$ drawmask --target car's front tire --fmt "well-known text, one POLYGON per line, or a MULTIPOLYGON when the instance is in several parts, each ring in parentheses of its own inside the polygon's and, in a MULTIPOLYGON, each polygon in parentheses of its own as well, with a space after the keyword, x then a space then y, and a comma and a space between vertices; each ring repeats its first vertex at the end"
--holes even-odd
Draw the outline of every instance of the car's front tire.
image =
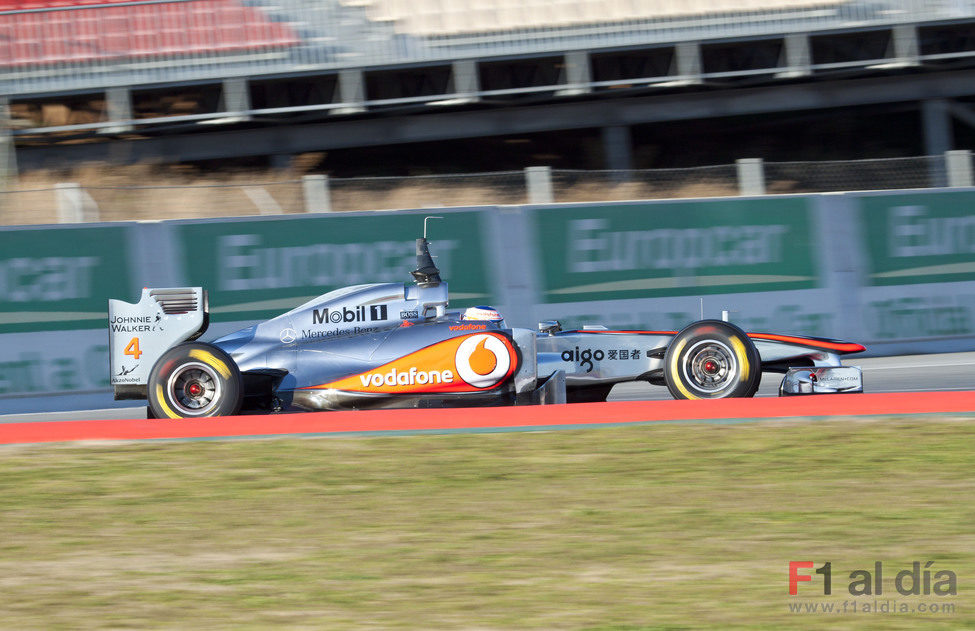
POLYGON ((151 418, 192 418, 235 415, 240 410, 242 399, 242 381, 240 372, 234 361, 223 350, 208 344, 193 342, 176 346, 162 355, 151 371, 148 383, 148 405, 151 418))
POLYGON ((664 377, 666 385, 675 399, 706 399, 754 396, 761 381, 761 361, 759 353, 750 339, 741 329, 729 323, 718 320, 703 320, 690 325, 676 335, 668 347, 664 359, 664 377))

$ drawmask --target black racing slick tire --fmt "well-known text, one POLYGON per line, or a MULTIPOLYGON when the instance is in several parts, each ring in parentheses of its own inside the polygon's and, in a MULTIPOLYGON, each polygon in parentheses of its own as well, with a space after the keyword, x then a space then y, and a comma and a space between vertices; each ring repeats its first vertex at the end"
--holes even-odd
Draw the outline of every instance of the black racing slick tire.
POLYGON ((194 342, 179 345, 165 352, 153 367, 148 380, 148 402, 150 415, 160 419, 193 418, 236 415, 240 410, 243 390, 241 374, 235 362, 223 350, 208 344, 194 342))
POLYGON ((761 361, 759 353, 750 339, 741 329, 729 323, 718 320, 703 320, 690 325, 678 333, 667 348, 664 359, 664 377, 666 385, 675 399, 745 398, 754 396, 761 381, 761 361))

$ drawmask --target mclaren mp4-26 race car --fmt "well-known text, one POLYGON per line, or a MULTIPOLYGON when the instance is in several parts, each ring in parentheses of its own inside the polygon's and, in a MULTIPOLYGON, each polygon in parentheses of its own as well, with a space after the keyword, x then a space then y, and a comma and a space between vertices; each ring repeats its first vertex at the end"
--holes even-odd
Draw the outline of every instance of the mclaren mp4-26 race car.
POLYGON ((863 392, 860 368, 841 365, 840 356, 865 350, 862 345, 826 339, 745 332, 724 320, 701 320, 679 331, 622 331, 590 326, 580 330, 563 330, 557 321, 541 322, 537 330, 507 327, 499 312, 485 307, 448 312, 448 290, 430 254, 426 237, 416 244, 417 268, 411 272, 414 282, 359 285, 331 291, 288 312, 207 343, 197 341, 208 328, 207 293, 201 288, 146 288, 137 304, 109 299, 111 381, 116 399, 147 399, 150 418, 178 418, 232 415, 242 412, 276 412, 384 408, 541 404, 604 401, 615 383, 641 381, 667 387, 675 399, 698 399, 754 396, 764 372, 784 374, 779 395, 863 392))

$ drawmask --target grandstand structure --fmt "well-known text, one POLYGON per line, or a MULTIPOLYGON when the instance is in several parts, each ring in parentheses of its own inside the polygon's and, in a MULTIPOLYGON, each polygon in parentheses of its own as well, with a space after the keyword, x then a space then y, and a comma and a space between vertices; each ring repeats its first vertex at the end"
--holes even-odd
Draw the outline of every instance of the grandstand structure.
POLYGON ((17 146, 17 162, 25 168, 87 160, 207 160, 249 155, 282 157, 309 151, 589 128, 601 129, 607 168, 628 169, 633 164, 629 127, 645 123, 888 103, 915 103, 923 122, 926 153, 939 154, 952 148, 952 119, 975 126, 975 112, 964 101, 975 94, 975 4, 974 0, 195 0, 0 0, 0 112, 8 111, 6 142, 17 146))

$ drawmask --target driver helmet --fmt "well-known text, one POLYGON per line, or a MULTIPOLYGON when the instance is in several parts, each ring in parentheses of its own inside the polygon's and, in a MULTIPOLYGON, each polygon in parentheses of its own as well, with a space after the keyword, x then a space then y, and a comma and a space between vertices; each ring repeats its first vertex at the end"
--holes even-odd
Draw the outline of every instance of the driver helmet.
POLYGON ((489 321, 498 323, 503 329, 504 325, 504 317, 495 308, 488 306, 467 307, 462 316, 462 320, 483 321, 489 321))

